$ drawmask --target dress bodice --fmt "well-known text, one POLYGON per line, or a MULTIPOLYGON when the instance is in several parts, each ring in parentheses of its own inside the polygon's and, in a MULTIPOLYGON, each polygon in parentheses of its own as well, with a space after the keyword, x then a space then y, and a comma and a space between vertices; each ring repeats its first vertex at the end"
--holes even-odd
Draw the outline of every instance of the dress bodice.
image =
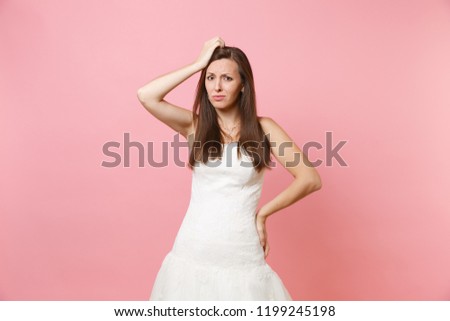
POLYGON ((189 206, 183 224, 183 229, 189 230, 194 234, 203 237, 217 239, 221 234, 228 239, 244 239, 249 242, 255 242, 255 235, 248 235, 249 226, 255 227, 255 216, 263 185, 265 168, 258 173, 254 168, 250 158, 243 147, 240 147, 241 153, 239 159, 237 151, 238 147, 237 141, 223 145, 222 157, 208 160, 207 163, 197 162, 192 173, 191 196, 189 206), (205 231, 205 226, 209 227, 205 231))
POLYGON ((210 160, 206 163, 197 162, 194 168, 192 180, 193 196, 197 194, 214 198, 220 198, 234 196, 238 193, 245 198, 253 196, 261 192, 264 174, 264 170, 259 173, 254 169, 251 159, 246 153, 243 147, 240 148, 241 154, 240 160, 237 153, 238 145, 236 141, 228 144, 223 144, 223 152, 222 157, 210 160))

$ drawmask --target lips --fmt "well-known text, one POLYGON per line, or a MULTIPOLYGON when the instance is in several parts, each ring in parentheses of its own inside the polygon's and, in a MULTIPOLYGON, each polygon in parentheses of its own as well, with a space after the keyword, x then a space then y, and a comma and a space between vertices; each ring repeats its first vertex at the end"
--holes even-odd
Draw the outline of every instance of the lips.
POLYGON ((221 101, 226 97, 223 95, 215 95, 211 97, 216 101, 221 101))

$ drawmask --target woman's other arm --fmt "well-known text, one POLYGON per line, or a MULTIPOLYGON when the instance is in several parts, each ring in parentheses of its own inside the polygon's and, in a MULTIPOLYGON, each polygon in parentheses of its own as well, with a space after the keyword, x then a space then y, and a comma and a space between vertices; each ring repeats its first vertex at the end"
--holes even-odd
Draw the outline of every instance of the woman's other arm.
POLYGON ((270 138, 272 144, 271 151, 278 161, 293 175, 294 179, 288 187, 269 202, 262 207, 258 214, 266 218, 276 212, 296 202, 311 193, 320 189, 322 185, 320 177, 317 171, 308 160, 306 156, 292 140, 284 130, 272 119, 268 117, 261 117, 261 125, 264 131, 270 138))
POLYGON ((310 163, 299 148, 281 127, 272 119, 268 117, 261 117, 260 122, 264 132, 270 137, 271 146, 271 152, 284 167, 293 175, 294 179, 289 186, 270 201, 262 206, 256 214, 256 225, 260 240, 261 245, 263 248, 265 257, 267 257, 270 247, 268 241, 266 227, 265 223, 268 217, 274 213, 290 205, 303 198, 309 194, 320 189, 322 185, 320 177, 318 173, 310 163))

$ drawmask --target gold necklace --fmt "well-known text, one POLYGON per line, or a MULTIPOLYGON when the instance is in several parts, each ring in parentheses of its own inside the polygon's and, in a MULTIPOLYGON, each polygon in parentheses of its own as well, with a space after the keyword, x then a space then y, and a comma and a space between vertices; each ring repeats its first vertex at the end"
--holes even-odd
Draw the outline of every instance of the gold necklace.
POLYGON ((227 132, 227 136, 232 139, 233 139, 232 134, 234 130, 240 123, 239 119, 231 129, 227 128, 220 119, 219 119, 222 124, 222 126, 227 132))

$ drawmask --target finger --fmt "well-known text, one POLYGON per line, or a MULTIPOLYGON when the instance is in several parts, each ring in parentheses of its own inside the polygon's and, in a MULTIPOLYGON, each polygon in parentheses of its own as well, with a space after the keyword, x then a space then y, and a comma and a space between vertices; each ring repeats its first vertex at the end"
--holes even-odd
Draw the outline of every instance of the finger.
POLYGON ((223 39, 219 37, 218 38, 218 42, 219 40, 220 47, 224 47, 225 45, 225 43, 223 39))
POLYGON ((264 248, 266 244, 265 240, 260 238, 260 243, 263 248, 264 248))
POLYGON ((213 43, 212 48, 214 49, 218 47, 222 47, 222 44, 220 40, 217 40, 213 43))
POLYGON ((266 242, 266 238, 265 238, 264 234, 259 234, 259 238, 260 240, 261 246, 265 246, 266 242))

